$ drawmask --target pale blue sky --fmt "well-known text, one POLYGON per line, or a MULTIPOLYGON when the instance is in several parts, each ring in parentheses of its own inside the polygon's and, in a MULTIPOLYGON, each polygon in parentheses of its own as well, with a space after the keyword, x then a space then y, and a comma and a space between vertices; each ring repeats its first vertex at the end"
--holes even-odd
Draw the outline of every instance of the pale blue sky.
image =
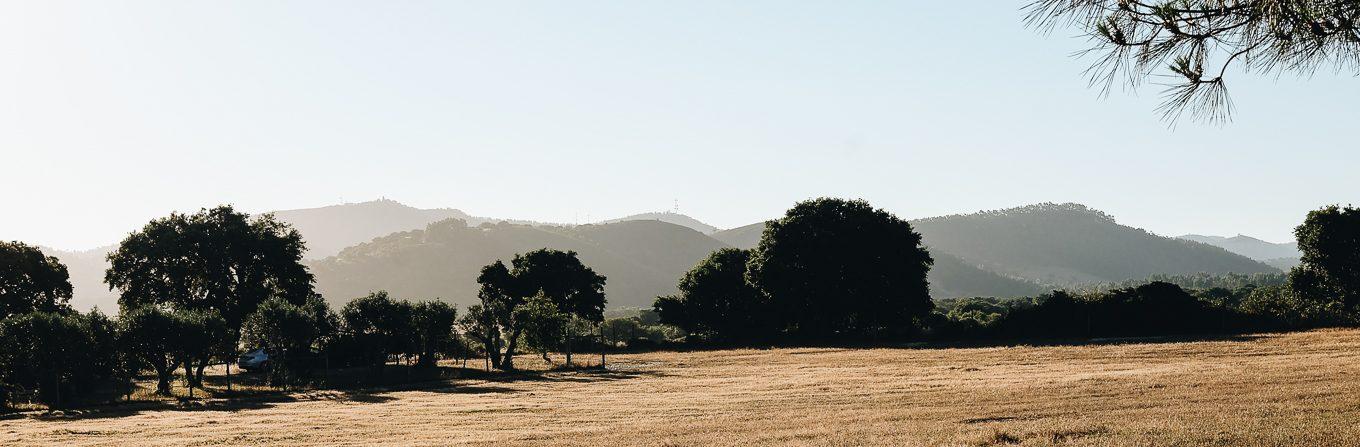
POLYGON ((550 2, 46 1, 0 2, 0 238, 81 249, 114 242, 152 217, 228 202, 250 211, 310 207, 386 196, 418 207, 456 207, 477 215, 574 222, 668 208, 676 198, 683 212, 724 228, 775 217, 795 201, 816 196, 862 197, 907 219, 1044 202, 1078 201, 1110 213, 1122 222, 1163 234, 1247 234, 1282 242, 1310 208, 1353 200, 1360 189, 1355 135, 1360 86, 1354 76, 1324 73, 1307 80, 1239 75, 1229 80, 1238 109, 1235 122, 1220 128, 1185 122, 1173 131, 1155 115, 1156 87, 1101 100, 1080 75, 1085 63, 1068 56, 1084 46, 1069 29, 1044 36, 1022 27, 1021 2, 985 2, 964 7, 945 2, 631 1, 550 2))

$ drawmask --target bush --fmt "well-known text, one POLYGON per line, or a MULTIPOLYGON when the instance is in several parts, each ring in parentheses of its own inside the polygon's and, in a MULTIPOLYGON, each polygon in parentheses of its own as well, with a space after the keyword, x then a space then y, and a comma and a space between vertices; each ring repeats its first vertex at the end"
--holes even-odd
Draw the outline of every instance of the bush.
POLYGON ((281 298, 273 298, 265 301, 245 320, 242 331, 242 340, 250 347, 268 349, 271 354, 270 369, 270 382, 277 387, 302 383, 308 376, 315 361, 312 351, 313 346, 326 335, 331 318, 328 309, 324 307, 318 309, 314 306, 301 306, 292 304, 281 298))
POLYGON ((415 330, 412 320, 413 307, 408 303, 391 300, 386 291, 380 291, 352 301, 343 307, 340 314, 345 336, 351 338, 344 343, 357 349, 357 358, 361 364, 377 366, 384 364, 390 355, 396 355, 415 352, 415 330))
POLYGON ((48 312, 30 312, 9 317, 0 322, 0 369, 0 387, 4 388, 3 396, 7 399, 16 397, 12 391, 19 388, 36 390, 40 401, 51 407, 60 407, 94 391, 102 380, 110 378, 116 374, 117 355, 107 341, 110 326, 102 314, 83 315, 48 312))

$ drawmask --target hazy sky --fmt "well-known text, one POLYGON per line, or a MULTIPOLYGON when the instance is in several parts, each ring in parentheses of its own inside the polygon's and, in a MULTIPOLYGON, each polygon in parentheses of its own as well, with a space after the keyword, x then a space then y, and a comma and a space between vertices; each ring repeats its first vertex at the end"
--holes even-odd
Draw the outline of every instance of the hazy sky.
POLYGON ((1103 100, 1083 82, 1084 63, 1069 56, 1084 45, 1070 29, 1043 36, 1022 27, 1021 2, 985 2, 962 8, 947 2, 636 1, 545 2, 57 1, 0 2, 0 236, 68 249, 111 244, 152 217, 228 202, 251 212, 370 200, 383 196, 421 207, 456 207, 476 215, 576 222, 670 208, 676 198, 683 212, 725 228, 777 216, 796 200, 822 195, 864 198, 907 219, 1048 201, 1084 203, 1159 234, 1247 234, 1282 242, 1310 208, 1355 200, 1360 189, 1356 128, 1360 83, 1354 76, 1323 73, 1307 80, 1237 75, 1228 81, 1238 108, 1235 122, 1222 128, 1184 123, 1173 131, 1156 117, 1157 86, 1103 100))

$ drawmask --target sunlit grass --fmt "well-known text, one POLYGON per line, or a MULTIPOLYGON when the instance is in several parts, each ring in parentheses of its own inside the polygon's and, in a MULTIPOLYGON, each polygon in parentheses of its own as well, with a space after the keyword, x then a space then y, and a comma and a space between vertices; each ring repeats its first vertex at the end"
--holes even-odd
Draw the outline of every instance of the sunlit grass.
MULTIPOLYGON (((1241 446, 1305 445, 1360 446, 1360 382, 1353 378, 1360 365, 1360 330, 1332 330, 1194 342, 924 349, 846 349, 820 348, 647 353, 609 356, 610 370, 547 371, 508 376, 477 371, 481 361, 470 361, 458 378, 417 390, 303 391, 280 396, 225 400, 218 404, 102 412, 93 414, 0 421, 0 445, 431 445, 1021 445, 1208 445, 1241 446)), ((527 354, 516 361, 523 368, 540 371, 550 366, 527 354)), ((575 360, 598 362, 598 356, 581 355, 575 360)))

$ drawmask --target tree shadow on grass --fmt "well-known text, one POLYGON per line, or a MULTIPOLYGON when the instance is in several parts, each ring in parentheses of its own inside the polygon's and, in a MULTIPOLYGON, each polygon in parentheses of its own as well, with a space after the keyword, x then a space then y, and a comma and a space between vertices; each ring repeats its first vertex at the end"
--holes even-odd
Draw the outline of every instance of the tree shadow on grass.
POLYGON ((284 391, 266 391, 255 394, 223 398, 162 400, 112 403, 79 409, 9 414, 2 418, 28 418, 53 421, 119 418, 150 412, 177 411, 201 411, 234 412, 269 408, 284 403, 326 401, 368 404, 384 404, 400 400, 392 393, 404 391, 415 391, 454 394, 506 394, 530 391, 495 384, 519 382, 550 382, 593 383, 663 375, 655 372, 634 370, 612 370, 596 368, 566 368, 544 371, 487 372, 479 370, 465 370, 461 368, 446 368, 444 378, 418 382, 398 383, 372 388, 329 388, 295 392, 286 395, 284 391), (478 383, 462 384, 458 382, 470 380, 478 383))

